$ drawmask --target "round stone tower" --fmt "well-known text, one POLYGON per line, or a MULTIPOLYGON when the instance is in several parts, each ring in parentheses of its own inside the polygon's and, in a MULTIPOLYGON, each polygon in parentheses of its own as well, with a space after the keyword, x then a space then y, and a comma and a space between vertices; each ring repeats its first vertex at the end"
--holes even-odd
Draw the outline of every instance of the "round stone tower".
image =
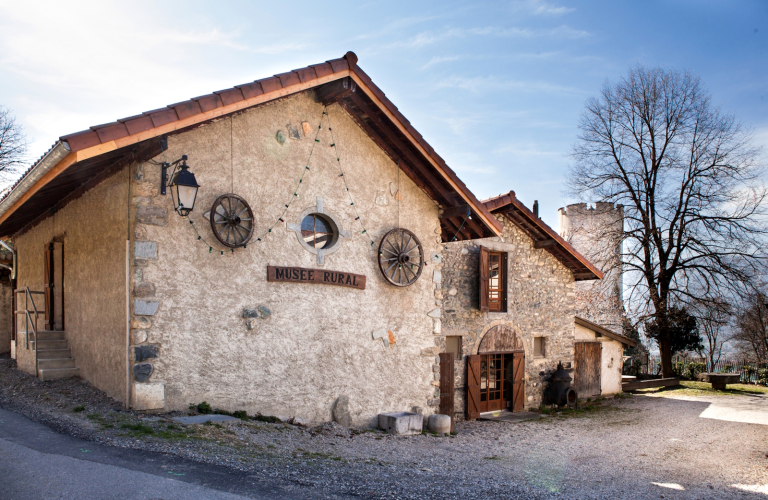
POLYGON ((621 334, 624 314, 623 301, 623 286, 621 254, 623 227, 623 206, 610 203, 599 202, 574 204, 559 209, 559 234, 604 273, 604 280, 584 281, 576 282, 576 315, 617 332, 621 334))

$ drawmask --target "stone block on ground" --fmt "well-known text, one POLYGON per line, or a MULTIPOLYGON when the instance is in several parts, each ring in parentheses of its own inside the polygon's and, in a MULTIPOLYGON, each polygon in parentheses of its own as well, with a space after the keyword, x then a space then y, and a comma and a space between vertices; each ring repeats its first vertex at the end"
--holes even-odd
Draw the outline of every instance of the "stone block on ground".
POLYGON ((345 427, 351 427, 351 417, 349 411, 349 400, 348 396, 340 396, 335 402, 333 406, 332 411, 333 420, 339 424, 345 427))
POLYGON ((437 414, 433 414, 428 417, 427 429, 433 432, 439 434, 449 434, 451 429, 451 419, 449 415, 437 414))
POLYGON ((162 409, 164 406, 164 389, 165 383, 133 383, 131 387, 131 407, 135 410, 143 410, 162 409))
POLYGON ((397 435, 414 435, 421 434, 423 426, 423 415, 409 412, 396 412, 392 413, 378 414, 378 422, 379 428, 390 434, 397 435))

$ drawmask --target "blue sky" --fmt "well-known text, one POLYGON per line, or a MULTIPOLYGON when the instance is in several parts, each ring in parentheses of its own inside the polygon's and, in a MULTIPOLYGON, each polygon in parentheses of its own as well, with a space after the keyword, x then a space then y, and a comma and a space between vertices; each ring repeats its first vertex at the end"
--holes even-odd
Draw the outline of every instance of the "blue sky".
POLYGON ((732 113, 754 130, 756 143, 768 146, 768 1, 644 1, 376 2, 92 2, 25 2, 0 0, 0 104, 10 107, 26 129, 31 145, 30 160, 42 154, 61 135, 238 84, 344 55, 349 50, 356 52, 362 67, 480 199, 513 189, 528 206, 538 198, 544 220, 557 228, 556 209, 570 202, 562 193, 571 146, 576 140, 578 119, 586 99, 597 94, 605 81, 618 79, 634 64, 692 70, 700 76, 713 95, 713 103, 732 113))

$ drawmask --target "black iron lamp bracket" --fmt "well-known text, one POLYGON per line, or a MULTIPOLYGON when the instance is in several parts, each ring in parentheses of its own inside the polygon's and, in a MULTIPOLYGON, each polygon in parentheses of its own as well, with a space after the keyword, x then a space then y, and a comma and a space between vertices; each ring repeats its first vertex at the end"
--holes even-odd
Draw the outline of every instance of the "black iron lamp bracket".
POLYGON ((171 163, 165 162, 161 163, 161 181, 160 194, 166 195, 166 189, 169 185, 170 181, 180 166, 186 166, 187 155, 182 155, 182 157, 171 163), (170 176, 168 174, 168 169, 172 167, 174 168, 170 176))

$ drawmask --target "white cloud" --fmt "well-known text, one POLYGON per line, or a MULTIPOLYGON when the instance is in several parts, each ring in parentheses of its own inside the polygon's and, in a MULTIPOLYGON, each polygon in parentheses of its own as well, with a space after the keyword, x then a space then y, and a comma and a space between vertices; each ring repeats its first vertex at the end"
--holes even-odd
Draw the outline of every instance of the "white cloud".
POLYGON ((531 93, 536 92, 579 95, 586 94, 581 89, 540 81, 525 81, 521 80, 505 79, 494 76, 481 77, 483 76, 472 77, 455 76, 446 78, 435 84, 436 88, 458 88, 475 92, 500 91, 507 91, 511 90, 531 93))
POLYGON ((512 5, 513 9, 519 11, 524 11, 532 15, 541 15, 556 16, 566 14, 574 11, 577 9, 552 4, 539 0, 529 0, 521 2, 514 2, 512 5))

